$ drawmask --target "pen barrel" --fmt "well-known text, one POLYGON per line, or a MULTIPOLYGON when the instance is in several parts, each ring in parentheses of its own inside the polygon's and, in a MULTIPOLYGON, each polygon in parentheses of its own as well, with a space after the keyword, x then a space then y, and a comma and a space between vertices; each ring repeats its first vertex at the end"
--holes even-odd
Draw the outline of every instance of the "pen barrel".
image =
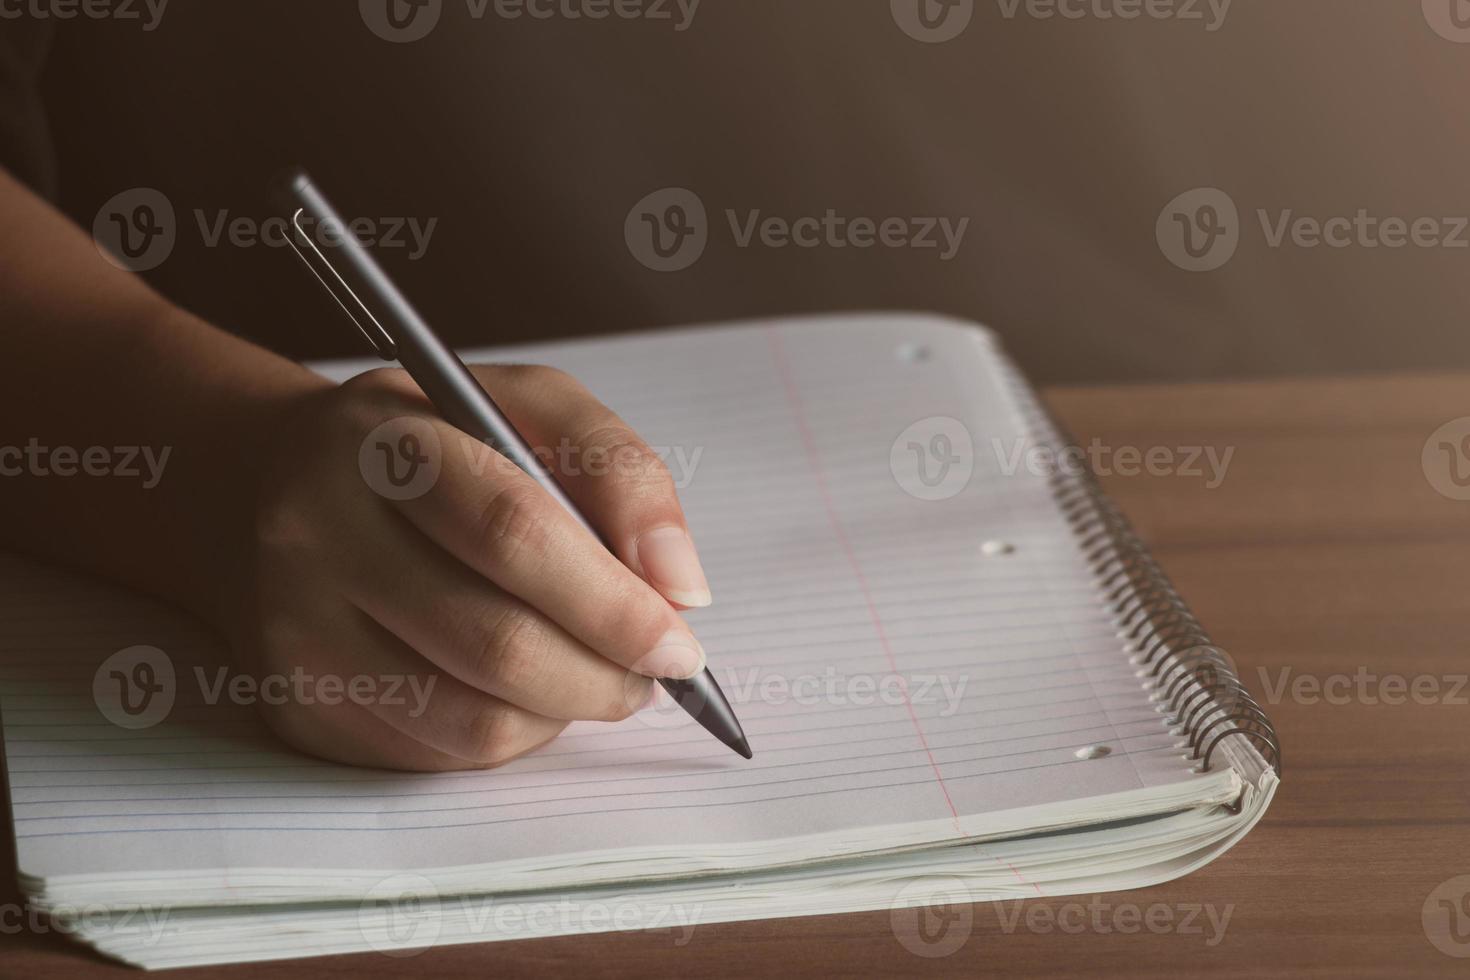
POLYGON ((333 205, 302 170, 287 171, 277 179, 272 190, 273 201, 290 215, 291 244, 357 325, 377 353, 386 360, 397 359, 447 422, 491 448, 533 478, 589 532, 601 537, 583 517, 543 461, 510 422, 458 355, 443 343, 369 252, 355 237, 333 205))

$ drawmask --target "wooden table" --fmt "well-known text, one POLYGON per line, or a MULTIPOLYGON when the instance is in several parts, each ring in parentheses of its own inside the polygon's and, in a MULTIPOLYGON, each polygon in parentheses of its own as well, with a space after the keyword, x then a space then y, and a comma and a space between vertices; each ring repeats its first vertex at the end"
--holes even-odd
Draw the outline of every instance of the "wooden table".
MULTIPOLYGON (((1222 942, 1209 947, 1205 934, 1062 932, 1004 931, 995 906, 975 906, 973 932, 960 950, 941 959, 920 959, 896 941, 888 912, 699 927, 683 947, 667 931, 433 949, 407 960, 368 955, 228 968, 233 977, 597 975, 741 973, 882 976, 922 973, 1047 975, 1394 976, 1470 973, 1470 959, 1453 959, 1431 944, 1420 916, 1432 889, 1470 869, 1470 689, 1443 703, 1470 666, 1470 506, 1433 489, 1420 458, 1427 439, 1443 423, 1470 414, 1470 375, 1325 381, 1058 390, 1048 400, 1083 443, 1097 436, 1106 447, 1235 447, 1226 477, 1217 490, 1190 476, 1108 476, 1103 479, 1259 698, 1286 680, 1289 690, 1268 707, 1285 745, 1286 781, 1265 821, 1229 854, 1201 872, 1164 886, 1102 897, 1110 908, 1207 905, 1232 911, 1222 942), (1437 679, 1441 704, 1391 704, 1393 683, 1353 680, 1360 673, 1437 679), (1348 698, 1293 697, 1290 686, 1346 676, 1348 698)), ((56 937, 14 932, 12 920, 0 921, 0 977, 42 977, 124 972, 56 937)), ((0 902, 19 902, 7 854, 0 902)), ((1027 903, 1064 911, 1067 899, 1027 903)), ((1470 898, 1458 925, 1470 933, 1470 898)))

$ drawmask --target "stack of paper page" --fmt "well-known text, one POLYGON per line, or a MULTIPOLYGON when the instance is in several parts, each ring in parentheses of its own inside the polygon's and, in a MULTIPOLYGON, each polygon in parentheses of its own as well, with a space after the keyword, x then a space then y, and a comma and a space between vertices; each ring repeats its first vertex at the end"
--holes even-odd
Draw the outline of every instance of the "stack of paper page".
MULTIPOLYGON (((1125 533, 1096 519, 1086 478, 1025 463, 1061 447, 1025 385, 981 328, 913 315, 863 315, 754 324, 482 353, 482 359, 550 362, 575 373, 663 453, 678 484, 717 602, 688 616, 756 751, 746 762, 665 705, 616 725, 580 723, 541 751, 496 771, 431 774, 369 771, 325 763, 285 748, 218 685, 231 674, 216 640, 185 618, 141 597, 12 557, 0 563, 0 704, 22 887, 80 939, 135 965, 166 967, 618 929, 689 928, 705 922, 1120 890, 1181 876, 1222 854, 1260 818, 1277 784, 1269 738, 1236 731, 1234 684, 1210 686, 1189 670, 1193 654, 1138 628, 1144 579, 1125 533), (103 713, 110 656, 142 646, 165 707, 139 727, 122 727, 103 713)), ((324 365, 339 380, 368 365, 324 365)))

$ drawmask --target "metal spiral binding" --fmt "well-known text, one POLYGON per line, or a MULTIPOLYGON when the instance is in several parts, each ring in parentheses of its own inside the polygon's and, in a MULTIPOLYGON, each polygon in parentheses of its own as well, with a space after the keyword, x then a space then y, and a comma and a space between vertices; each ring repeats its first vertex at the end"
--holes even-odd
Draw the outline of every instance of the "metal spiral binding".
MULTIPOLYGON (((1200 772, 1208 772, 1217 747, 1228 737, 1239 736, 1255 742, 1279 777, 1282 771, 1280 743, 1272 723, 1239 678, 1227 653, 1215 646, 1125 518, 1102 491, 1089 467, 1056 467, 1047 478, 1064 517, 1073 528, 1124 639, 1136 650, 1146 686, 1164 707, 1166 724, 1183 739, 1200 772)), ((1080 463, 1085 457, 1041 403, 1017 370, 1009 365, 1005 376, 1031 436, 1061 460, 1069 449, 1080 463)))

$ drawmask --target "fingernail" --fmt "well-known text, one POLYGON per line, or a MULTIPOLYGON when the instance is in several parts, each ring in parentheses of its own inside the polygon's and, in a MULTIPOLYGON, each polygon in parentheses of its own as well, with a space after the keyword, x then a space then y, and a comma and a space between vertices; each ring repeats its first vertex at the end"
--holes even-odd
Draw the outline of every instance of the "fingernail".
POLYGON ((641 662, 639 666, 647 668, 639 671, 656 677, 683 680, 695 676, 705 668, 707 661, 705 651, 691 633, 675 628, 665 634, 655 647, 641 662))
POLYGON ((692 540, 686 531, 677 527, 666 527, 644 533, 637 541, 637 555, 648 581, 670 601, 686 607, 703 607, 711 604, 712 598, 708 583, 692 540))

